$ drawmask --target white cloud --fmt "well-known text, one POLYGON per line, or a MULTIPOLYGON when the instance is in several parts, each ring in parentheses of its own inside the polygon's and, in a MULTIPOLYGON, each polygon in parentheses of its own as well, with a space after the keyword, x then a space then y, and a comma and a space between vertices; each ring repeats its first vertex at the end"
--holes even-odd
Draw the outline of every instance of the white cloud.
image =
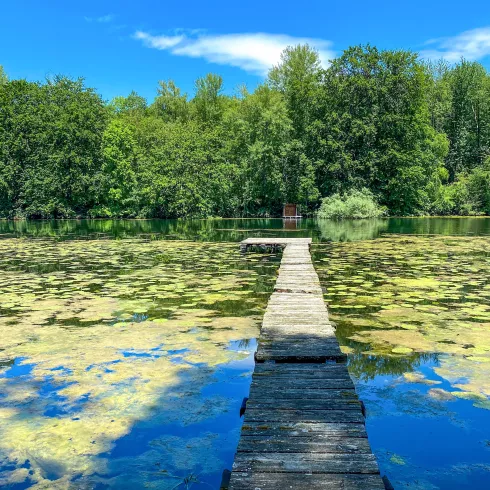
POLYGON ((134 38, 142 41, 145 46, 161 50, 165 50, 173 47, 182 42, 186 39, 184 35, 166 36, 152 36, 149 34, 142 31, 138 31, 134 34, 134 38))
POLYGON ((462 57, 468 60, 478 60, 490 55, 490 27, 484 27, 466 31, 456 36, 430 40, 425 45, 435 45, 434 48, 421 51, 420 56, 426 59, 438 59, 443 58, 450 62, 458 62, 462 57))
POLYGON ((328 65, 328 60, 334 57, 330 42, 322 39, 293 37, 281 34, 253 33, 214 35, 197 34, 193 33, 173 35, 162 35, 154 36, 141 30, 134 34, 134 38, 142 41, 145 46, 162 50, 167 50, 175 55, 197 58, 203 58, 210 62, 220 64, 235 66, 250 72, 265 75, 271 67, 279 62, 281 52, 288 46, 293 46, 299 44, 308 44, 318 50, 323 65, 328 65))
POLYGON ((112 22, 110 21, 114 20, 114 15, 112 14, 102 16, 93 18, 94 17, 84 17, 84 19, 88 22, 107 23, 112 22))

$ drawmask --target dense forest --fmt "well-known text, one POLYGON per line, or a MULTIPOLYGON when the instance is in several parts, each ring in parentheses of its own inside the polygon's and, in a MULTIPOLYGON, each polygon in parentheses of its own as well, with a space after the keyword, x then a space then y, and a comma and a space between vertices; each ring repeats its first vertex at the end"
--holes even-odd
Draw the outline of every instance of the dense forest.
POLYGON ((325 196, 345 196, 352 192, 368 192, 390 215, 465 215, 490 214, 490 75, 479 63, 462 60, 454 66, 442 62, 431 64, 421 61, 415 53, 404 51, 381 51, 369 45, 349 48, 326 69, 322 68, 317 53, 307 45, 288 48, 263 83, 250 93, 244 86, 234 95, 224 95, 222 77, 211 73, 197 80, 192 98, 181 91, 172 80, 159 82, 156 96, 151 105, 135 92, 107 103, 82 81, 59 76, 40 82, 9 79, 0 66, 0 218, 138 217, 145 218, 280 216, 283 202, 300 203, 304 212, 314 213, 325 196))

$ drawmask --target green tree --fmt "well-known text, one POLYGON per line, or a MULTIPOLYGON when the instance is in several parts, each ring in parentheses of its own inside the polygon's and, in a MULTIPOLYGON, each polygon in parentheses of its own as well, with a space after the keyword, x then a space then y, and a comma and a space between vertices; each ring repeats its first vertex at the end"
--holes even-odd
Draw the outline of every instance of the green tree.
POLYGON ((153 112, 167 122, 184 122, 188 120, 190 115, 187 94, 182 94, 179 88, 175 84, 173 80, 167 81, 159 81, 159 86, 157 90, 157 95, 151 107, 153 112))
POLYGON ((318 52, 306 44, 286 48, 281 55, 280 63, 271 69, 268 75, 268 83, 275 89, 283 94, 293 126, 295 138, 302 139, 309 124, 313 106, 316 102, 316 97, 319 86, 321 71, 321 65, 318 52))
POLYGON ((323 196, 352 189, 368 187, 393 214, 410 214, 423 211, 428 205, 427 187, 434 173, 442 166, 447 147, 445 136, 436 132, 430 123, 426 94, 429 81, 427 71, 417 60, 417 54, 404 51, 380 51, 368 45, 349 48, 325 71, 314 124, 310 127, 311 137, 315 142, 318 183, 323 196))
POLYGON ((119 118, 111 120, 104 132, 102 143, 102 154, 103 162, 100 177, 100 190, 97 205, 90 213, 95 216, 137 216, 139 211, 137 196, 137 145, 134 127, 123 119, 119 118))
POLYGON ((41 143, 41 136, 40 131, 43 121, 41 87, 36 83, 30 83, 24 80, 14 80, 0 85, 0 204, 2 217, 12 217, 23 212, 16 209, 22 207, 21 196, 25 179, 24 169, 32 164, 33 154, 41 143))
POLYGON ((287 147, 292 129, 283 95, 266 85, 260 85, 252 94, 243 90, 241 103, 233 110, 229 112, 226 120, 227 136, 234 141, 228 149, 229 161, 237 161, 236 166, 239 170, 239 186, 234 190, 241 195, 240 212, 246 215, 267 215, 280 212, 284 198, 282 194, 282 169, 287 156, 287 147))
POLYGON ((160 118, 145 118, 137 129, 136 134, 139 151, 138 172, 138 194, 140 215, 146 217, 172 218, 189 217, 203 217, 215 215, 227 215, 230 211, 227 205, 230 201, 229 190, 234 179, 233 168, 223 158, 223 139, 220 128, 203 128, 200 123, 193 121, 185 123, 165 123, 160 118))
POLYGON ((127 97, 119 96, 114 98, 109 105, 109 108, 113 110, 115 114, 120 115, 126 115, 135 118, 141 117, 145 115, 147 108, 147 103, 146 99, 139 95, 133 90, 127 97))
POLYGON ((8 77, 4 70, 3 66, 1 64, 0 66, 0 85, 4 84, 8 82, 8 77))
POLYGON ((224 109, 224 102, 225 98, 222 94, 223 88, 223 81, 221 76, 211 73, 203 77, 197 79, 195 83, 196 91, 195 96, 192 101, 192 105, 197 119, 204 123, 215 123, 220 120, 224 109))
POLYGON ((285 148, 285 156, 282 171, 281 191, 284 202, 292 202, 302 204, 306 207, 317 202, 320 195, 317 187, 315 165, 311 157, 313 153, 308 136, 308 131, 313 122, 314 107, 316 106, 320 86, 321 72, 321 65, 318 52, 306 44, 286 48, 282 53, 280 63, 271 69, 268 76, 268 84, 283 95, 291 122, 292 129, 290 139, 285 148))
POLYGON ((449 80, 450 66, 445 60, 427 63, 425 64, 428 74, 428 83, 426 91, 428 108, 432 126, 439 132, 444 132, 448 118, 451 112, 452 96, 449 80))
POLYGON ((450 148, 446 163, 448 169, 450 173, 450 181, 454 180, 457 174, 481 165, 490 153, 490 78, 481 64, 462 60, 455 68, 446 74, 451 94, 451 105, 444 129, 450 141, 450 148))
POLYGON ((72 80, 62 77, 55 77, 44 84, 30 83, 24 80, 9 82, 0 86, 0 179, 3 184, 2 214, 33 217, 58 217, 84 215, 94 204, 95 176, 101 167, 101 141, 106 122, 107 111, 100 97, 91 89, 85 87, 82 80, 72 80))

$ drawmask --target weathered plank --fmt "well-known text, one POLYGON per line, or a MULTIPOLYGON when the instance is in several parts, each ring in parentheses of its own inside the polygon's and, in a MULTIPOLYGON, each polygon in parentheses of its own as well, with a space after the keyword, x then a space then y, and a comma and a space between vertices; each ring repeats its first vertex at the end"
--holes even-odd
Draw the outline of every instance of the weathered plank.
POLYGON ((268 374, 289 376, 304 375, 308 376, 314 373, 329 375, 329 376, 335 373, 349 376, 347 370, 344 365, 336 364, 286 364, 264 363, 255 366, 254 375, 261 374, 268 374))
POLYGON ((266 380, 253 378, 251 389, 256 388, 259 384, 266 388, 272 389, 272 388, 285 390, 294 389, 324 390, 327 389, 354 389, 353 381, 349 378, 340 379, 333 379, 315 380, 296 378, 286 379, 282 379, 274 383, 274 387, 266 380))
POLYGON ((315 452, 326 453, 337 453, 352 454, 350 453, 369 454, 371 451, 367 438, 350 438, 346 437, 334 438, 329 435, 319 433, 315 433, 299 437, 290 437, 286 435, 270 436, 242 436, 239 443, 238 452, 272 452, 279 453, 283 452, 288 453, 311 453, 315 452))
POLYGON ((332 438, 347 437, 359 437, 366 438, 367 434, 363 423, 343 423, 309 422, 259 422, 247 422, 242 425, 242 436, 256 435, 266 437, 276 435, 292 437, 302 437, 309 434, 324 434, 332 438))
POLYGON ((374 475, 344 474, 306 474, 280 473, 234 472, 229 489, 234 490, 304 490, 386 490, 380 476, 374 475))
POLYGON ((360 402, 357 400, 351 400, 330 398, 324 399, 303 399, 299 398, 287 399, 271 399, 270 397, 264 396, 258 399, 256 392, 254 392, 254 397, 249 399, 246 406, 247 410, 253 409, 262 410, 278 409, 283 410, 360 410, 360 402))
POLYGON ((360 410, 309 410, 305 409, 289 410, 273 409, 275 408, 257 409, 247 408, 245 415, 244 422, 277 422, 281 423, 290 422, 311 422, 334 423, 360 423, 364 422, 364 417, 360 410))
POLYGON ((233 466, 233 470, 241 472, 288 473, 331 473, 378 474, 379 470, 375 458, 373 454, 355 454, 350 453, 346 454, 332 453, 277 453, 259 452, 255 453, 241 452, 237 452, 233 466))
POLYGON ((254 371, 241 434, 229 486, 230 490, 338 489, 367 489, 380 490, 384 488, 375 459, 368 443, 361 406, 345 364, 346 356, 341 351, 323 299, 323 292, 309 253, 310 240, 298 239, 267 239, 259 238, 242 241, 242 251, 251 246, 265 247, 285 247, 277 280, 264 317, 257 351, 255 357, 257 363, 254 371))
POLYGON ((266 330, 279 331, 271 338, 261 334, 261 344, 267 348, 279 348, 280 351, 284 348, 304 348, 308 349, 325 347, 329 349, 333 347, 339 349, 336 337, 333 333, 328 330, 326 331, 316 331, 315 333, 316 337, 312 338, 312 333, 304 333, 290 334, 286 331, 281 333, 276 325, 271 327, 267 327, 266 330))
POLYGON ((255 384, 250 391, 250 399, 257 398, 268 397, 272 400, 301 398, 310 399, 330 399, 337 400, 341 399, 348 400, 357 400, 358 398, 356 393, 353 387, 339 389, 338 387, 331 389, 290 388, 285 390, 275 387, 269 388, 255 384))
POLYGON ((293 372, 289 375, 279 372, 258 372, 253 374, 252 381, 255 383, 266 382, 265 388, 289 389, 294 387, 298 387, 295 383, 300 383, 302 388, 313 389, 321 389, 334 387, 334 385, 330 386, 326 386, 322 383, 328 383, 331 381, 341 381, 348 382, 349 387, 353 389, 353 384, 352 380, 347 372, 335 371, 331 373, 319 371, 312 371, 311 373, 303 372, 293 372))
POLYGON ((332 360, 339 362, 346 362, 346 355, 340 352, 340 349, 326 349, 328 348, 307 350, 295 349, 288 350, 287 348, 281 349, 264 349, 259 347, 259 350, 256 352, 255 357, 256 362, 262 362, 270 360, 274 360, 276 362, 288 362, 307 363, 316 362, 320 363, 332 360))

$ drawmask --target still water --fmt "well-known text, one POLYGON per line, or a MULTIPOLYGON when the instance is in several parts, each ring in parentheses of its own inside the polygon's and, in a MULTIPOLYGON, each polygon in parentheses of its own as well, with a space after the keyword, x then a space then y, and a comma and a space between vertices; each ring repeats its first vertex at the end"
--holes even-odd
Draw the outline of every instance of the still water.
POLYGON ((383 474, 387 474, 395 488, 426 489, 490 488, 490 218, 416 218, 351 222, 259 220, 0 222, 0 488, 99 489, 191 489, 219 488, 223 469, 231 468, 241 422, 239 411, 243 396, 247 396, 260 321, 275 280, 279 255, 239 254, 236 242, 248 236, 312 236, 312 252, 341 346, 349 357, 349 370, 366 405, 368 434, 383 474))

